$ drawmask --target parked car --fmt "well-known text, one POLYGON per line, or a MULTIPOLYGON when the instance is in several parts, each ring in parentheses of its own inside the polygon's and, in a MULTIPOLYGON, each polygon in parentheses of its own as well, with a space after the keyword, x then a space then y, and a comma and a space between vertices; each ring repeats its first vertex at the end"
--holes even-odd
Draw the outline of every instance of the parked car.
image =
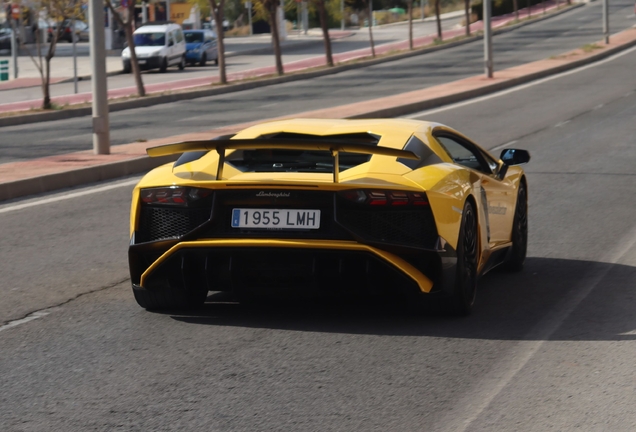
MULTIPOLYGON (((186 60, 186 45, 182 29, 179 25, 171 23, 167 24, 157 24, 149 23, 138 28, 133 34, 136 54, 139 66, 143 69, 158 69, 164 73, 170 65, 177 65, 181 71, 185 68, 186 60)), ((131 73, 130 52, 130 47, 126 47, 122 52, 123 68, 125 73, 131 73)))
POLYGON ((198 63, 201 66, 205 66, 207 61, 214 61, 215 65, 218 65, 218 55, 217 40, 215 34, 209 30, 188 30, 184 32, 186 44, 186 62, 190 64, 198 63))
MULTIPOLYGON (((0 28, 0 51, 3 50, 11 50, 11 42, 12 30, 9 28, 0 28)), ((19 43, 19 40, 16 41, 19 43)))
MULTIPOLYGON (((89 41, 89 36, 88 25, 84 22, 76 19, 75 23, 75 27, 76 41, 89 41)), ((72 20, 64 20, 61 25, 62 30, 61 31, 58 41, 64 40, 70 43, 74 42, 73 41, 72 34, 72 28, 73 24, 72 20)), ((53 36, 53 33, 57 27, 54 23, 53 25, 47 25, 47 41, 50 42, 53 36)))

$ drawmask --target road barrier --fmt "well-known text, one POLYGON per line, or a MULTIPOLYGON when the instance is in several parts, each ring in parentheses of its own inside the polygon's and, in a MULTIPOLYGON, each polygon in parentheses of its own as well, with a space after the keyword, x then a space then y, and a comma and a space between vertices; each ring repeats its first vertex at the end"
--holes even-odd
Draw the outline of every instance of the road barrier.
POLYGON ((7 60, 0 60, 0 81, 8 81, 9 79, 9 61, 7 60))

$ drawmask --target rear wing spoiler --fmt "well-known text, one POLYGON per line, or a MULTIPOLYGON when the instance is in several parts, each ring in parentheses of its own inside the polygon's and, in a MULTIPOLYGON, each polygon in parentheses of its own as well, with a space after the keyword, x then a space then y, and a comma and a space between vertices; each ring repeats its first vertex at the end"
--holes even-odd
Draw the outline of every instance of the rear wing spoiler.
POLYGON ((330 152, 333 158, 333 183, 339 183, 339 152, 379 155, 416 160, 421 158, 410 151, 339 141, 319 141, 314 139, 308 140, 297 139, 276 141, 271 139, 226 139, 224 140, 212 140, 190 141, 183 142, 148 148, 146 153, 152 157, 156 157, 195 151, 207 151, 216 150, 219 156, 219 160, 216 179, 221 179, 225 160, 225 151, 229 149, 236 150, 280 149, 289 150, 324 151, 330 152))

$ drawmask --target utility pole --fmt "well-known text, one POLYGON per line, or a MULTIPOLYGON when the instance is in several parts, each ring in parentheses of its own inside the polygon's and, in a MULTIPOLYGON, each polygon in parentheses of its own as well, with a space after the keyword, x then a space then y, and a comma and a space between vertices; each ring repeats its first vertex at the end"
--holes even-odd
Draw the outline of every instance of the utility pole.
POLYGON ((17 79, 19 70, 18 63, 18 51, 19 47, 17 41, 16 28, 13 24, 11 34, 11 46, 13 66, 13 71, 14 79, 17 79))
POLYGON ((340 4, 341 20, 341 30, 344 31, 345 27, 344 8, 344 0, 340 0, 340 4))
POLYGON ((250 36, 254 35, 253 34, 252 14, 252 3, 251 1, 247 1, 245 4, 245 6, 248 10, 249 31, 250 36))
POLYGON ((308 32, 308 9, 307 0, 303 0, 301 4, 302 8, 302 13, 303 31, 306 36, 308 32))
POLYGON ((74 93, 77 94, 78 92, 78 85, 77 62, 76 39, 76 21, 74 17, 72 20, 72 44, 73 60, 74 82, 74 93))
POLYGON ((492 0, 483 0, 483 11, 484 33, 484 55, 485 73, 488 78, 493 78, 493 65, 491 20, 491 10, 492 0))
POLYGON ((609 21, 608 4, 608 0, 603 0, 603 32, 604 36, 605 44, 609 44, 609 21))
POLYGON ((110 154, 109 129, 109 120, 105 55, 105 26, 104 5, 103 0, 90 0, 89 5, 90 49, 90 55, 92 71, 92 77, 91 81, 92 91, 92 117, 93 139, 93 149, 95 154, 110 154))

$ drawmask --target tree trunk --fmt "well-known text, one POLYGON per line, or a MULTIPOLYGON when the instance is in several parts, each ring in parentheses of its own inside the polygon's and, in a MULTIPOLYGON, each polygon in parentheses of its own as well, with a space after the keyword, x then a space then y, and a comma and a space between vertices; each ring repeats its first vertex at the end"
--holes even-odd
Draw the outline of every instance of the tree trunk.
MULTIPOLYGON (((465 0, 465 11, 466 31, 466 36, 470 36, 471 33, 470 28, 470 19, 471 15, 470 10, 470 0, 465 0)), ((518 0, 514 0, 515 3, 518 0)))
POLYGON ((442 30, 440 14, 440 4, 441 0, 435 0, 435 9, 436 17, 437 29, 437 33, 439 41, 442 41, 443 38, 442 34, 442 30))
POLYGON ((224 43, 224 36, 223 21, 224 17, 223 13, 224 9, 224 0, 219 3, 217 10, 213 14, 215 22, 217 37, 217 53, 218 57, 219 79, 221 84, 227 84, 227 80, 225 60, 224 43))
POLYGON ((272 39, 275 57, 277 74, 281 77, 284 73, 282 62, 282 55, 280 45, 278 23, 277 15, 278 1, 276 0, 274 1, 270 0, 269 12, 270 18, 270 23, 272 34, 272 39))
POLYGON ((529 19, 531 16, 531 1, 529 0, 527 0, 528 17, 529 19))
POLYGON ((42 80, 43 100, 42 109, 49 109, 53 106, 51 105, 50 90, 50 59, 48 53, 45 59, 45 70, 44 79, 42 80))
POLYGON ((373 24, 372 0, 368 0, 368 23, 369 31, 370 45, 372 54, 372 58, 376 56, 374 44, 372 28, 373 24))
POLYGON ((132 21, 128 19, 124 24, 124 29, 127 43, 129 48, 130 54, 130 59, 131 69, 133 73, 138 93, 138 96, 142 97, 146 95, 145 89, 141 75, 141 73, 135 49, 133 34, 132 21))
POLYGON ((408 20, 409 40, 409 50, 413 50, 413 18, 413 0, 408 0, 407 4, 408 8, 408 20))
POLYGON ((42 109, 51 109, 52 105, 50 95, 50 63, 55 54, 56 44, 60 34, 61 30, 61 21, 57 25, 57 29, 52 35, 47 54, 44 58, 45 62, 45 69, 42 75, 42 84, 43 98, 42 109))
POLYGON ((326 62, 328 66, 334 66, 331 43, 328 28, 327 16, 325 8, 325 0, 318 0, 317 7, 318 5, 320 22, 323 34, 324 47, 325 47, 326 62))
POLYGON ((519 20, 518 4, 518 0, 513 0, 513 7, 515 15, 515 20, 519 20))

